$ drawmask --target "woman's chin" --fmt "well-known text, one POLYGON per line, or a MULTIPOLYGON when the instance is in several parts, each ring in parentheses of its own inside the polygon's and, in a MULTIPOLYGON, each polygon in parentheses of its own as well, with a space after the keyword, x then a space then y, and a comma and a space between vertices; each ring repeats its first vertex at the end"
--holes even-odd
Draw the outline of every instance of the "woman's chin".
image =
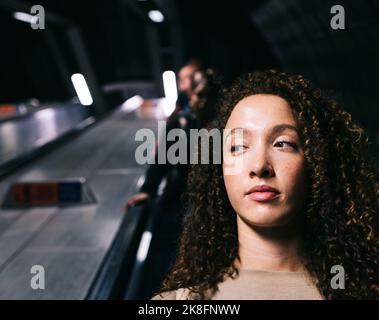
POLYGON ((244 222, 248 224, 252 227, 269 228, 283 227, 288 224, 291 220, 291 219, 290 215, 286 214, 278 213, 274 213, 271 211, 267 212, 261 211, 262 212, 257 212, 253 214, 247 215, 243 215, 245 216, 241 217, 244 222))

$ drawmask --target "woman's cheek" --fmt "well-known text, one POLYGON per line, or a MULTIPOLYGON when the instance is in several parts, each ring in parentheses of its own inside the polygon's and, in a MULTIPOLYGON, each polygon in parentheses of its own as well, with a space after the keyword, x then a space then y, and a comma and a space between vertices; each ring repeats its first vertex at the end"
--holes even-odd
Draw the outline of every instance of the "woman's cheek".
POLYGON ((226 190, 230 201, 231 202, 233 207, 235 207, 240 201, 239 202, 240 195, 240 191, 238 187, 240 185, 241 179, 241 178, 236 175, 228 175, 224 177, 226 190))
POLYGON ((224 176, 232 176, 236 177, 244 175, 248 169, 247 165, 248 163, 246 158, 244 154, 240 154, 237 156, 233 156, 230 154, 224 154, 223 165, 223 172, 224 176))
POLYGON ((292 161, 282 165, 278 173, 279 179, 281 183, 287 191, 289 193, 292 195, 298 195, 298 193, 303 191, 305 187, 305 170, 303 161, 295 161, 297 162, 292 161))

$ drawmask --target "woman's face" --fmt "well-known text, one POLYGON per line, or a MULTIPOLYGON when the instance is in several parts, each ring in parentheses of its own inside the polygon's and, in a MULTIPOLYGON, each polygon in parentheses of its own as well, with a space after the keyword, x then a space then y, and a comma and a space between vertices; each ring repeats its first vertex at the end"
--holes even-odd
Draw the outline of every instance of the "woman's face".
POLYGON ((296 120, 286 100, 276 95, 258 94, 243 98, 234 108, 225 126, 224 161, 223 166, 225 186, 230 201, 239 218, 251 226, 268 227, 283 226, 293 220, 303 209, 305 200, 307 183, 305 165, 305 159, 301 143, 296 120), (267 186, 276 190, 263 189, 254 191, 252 188, 263 185, 267 186), (231 173, 226 166, 231 166, 239 169, 231 173))

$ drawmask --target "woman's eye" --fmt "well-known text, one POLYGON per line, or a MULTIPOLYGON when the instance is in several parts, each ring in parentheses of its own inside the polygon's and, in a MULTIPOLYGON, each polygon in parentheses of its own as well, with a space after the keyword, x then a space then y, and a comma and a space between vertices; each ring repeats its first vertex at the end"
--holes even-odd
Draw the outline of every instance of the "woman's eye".
POLYGON ((287 141, 279 141, 273 146, 279 146, 281 148, 291 148, 296 149, 296 145, 294 143, 287 141))
POLYGON ((237 153, 243 151, 244 145, 232 145, 231 148, 231 153, 237 153))

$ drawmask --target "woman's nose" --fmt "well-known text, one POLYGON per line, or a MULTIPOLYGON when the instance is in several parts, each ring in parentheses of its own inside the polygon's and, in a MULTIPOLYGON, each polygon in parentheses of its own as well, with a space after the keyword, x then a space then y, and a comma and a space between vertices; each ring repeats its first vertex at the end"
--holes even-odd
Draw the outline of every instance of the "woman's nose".
POLYGON ((251 161, 251 165, 249 169, 249 175, 251 178, 255 176, 260 177, 272 177, 274 174, 274 170, 266 153, 265 151, 259 153, 255 153, 252 157, 251 161))

